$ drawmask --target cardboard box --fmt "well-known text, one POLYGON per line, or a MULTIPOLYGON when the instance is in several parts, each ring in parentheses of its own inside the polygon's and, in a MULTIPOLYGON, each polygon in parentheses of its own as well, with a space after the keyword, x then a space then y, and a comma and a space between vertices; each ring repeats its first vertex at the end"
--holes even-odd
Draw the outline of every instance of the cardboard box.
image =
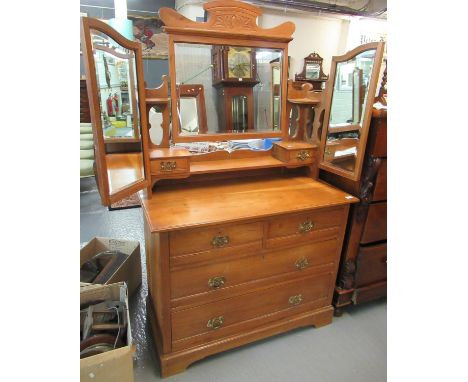
MULTIPOLYGON (((127 308, 127 320, 128 324, 127 335, 127 345, 110 351, 80 359, 80 382, 134 382, 133 367, 133 355, 136 347, 132 344, 129 312, 127 308)), ((105 285, 95 285, 85 286, 80 288, 80 303, 83 304, 102 299, 118 300, 126 303, 128 309, 128 298, 127 287, 125 283, 120 283, 105 285)))
POLYGON ((126 282, 128 287, 128 292, 131 297, 142 281, 141 272, 141 266, 140 243, 137 241, 133 241, 99 237, 95 237, 84 246, 80 252, 80 267, 98 253, 109 250, 117 250, 129 255, 126 261, 119 267, 106 284, 110 284, 118 282, 126 282))

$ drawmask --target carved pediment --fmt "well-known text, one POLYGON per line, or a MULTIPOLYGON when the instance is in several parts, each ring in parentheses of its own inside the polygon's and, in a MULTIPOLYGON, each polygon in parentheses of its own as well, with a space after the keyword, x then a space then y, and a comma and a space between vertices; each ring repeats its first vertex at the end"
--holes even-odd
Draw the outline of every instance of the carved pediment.
POLYGON ((257 18, 262 14, 262 10, 258 7, 238 1, 232 0, 226 1, 214 1, 203 4, 203 7, 208 14, 206 22, 196 22, 186 18, 171 8, 161 8, 159 12, 160 17, 165 25, 165 30, 167 33, 188 32, 195 35, 214 35, 218 34, 223 35, 237 36, 247 38, 259 38, 267 40, 282 41, 288 42, 292 39, 292 35, 295 30, 295 25, 291 22, 287 22, 273 28, 264 29, 257 25, 257 18))

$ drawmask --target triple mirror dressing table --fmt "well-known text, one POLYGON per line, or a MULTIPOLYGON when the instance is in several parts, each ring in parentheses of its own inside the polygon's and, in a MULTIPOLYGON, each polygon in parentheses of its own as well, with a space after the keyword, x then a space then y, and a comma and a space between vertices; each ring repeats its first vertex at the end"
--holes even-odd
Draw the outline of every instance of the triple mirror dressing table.
MULTIPOLYGON (((320 142, 326 134, 318 112, 314 127, 325 132, 311 134, 309 140, 289 139, 289 102, 287 88, 288 44, 295 29, 294 23, 287 22, 270 29, 259 28, 257 24, 260 8, 233 0, 204 3, 207 22, 193 22, 170 8, 161 8, 159 12, 169 38, 169 79, 165 77, 158 89, 144 89, 141 46, 126 39, 102 21, 84 17, 81 22, 82 44, 84 52, 97 160, 97 181, 103 205, 107 205, 141 190, 145 227, 145 245, 148 285, 147 311, 163 377, 183 371, 193 362, 216 353, 303 326, 321 326, 331 323, 333 314, 332 300, 350 206, 360 199, 317 179, 327 145, 320 142), (118 73, 127 76, 130 99, 127 117, 133 136, 117 138, 133 146, 128 151, 117 153, 106 150, 106 126, 116 121, 105 113, 103 101, 113 84, 112 62, 126 68, 118 73), (149 124, 151 113, 159 114, 161 123, 149 124), (195 153, 193 147, 208 147, 211 152, 195 153), (156 143, 151 131, 160 128, 159 139, 156 143), (107 64, 97 53, 105 52, 107 64), (251 149, 234 149, 239 146, 251 149)), ((369 93, 376 90, 372 80, 367 83, 369 93)))

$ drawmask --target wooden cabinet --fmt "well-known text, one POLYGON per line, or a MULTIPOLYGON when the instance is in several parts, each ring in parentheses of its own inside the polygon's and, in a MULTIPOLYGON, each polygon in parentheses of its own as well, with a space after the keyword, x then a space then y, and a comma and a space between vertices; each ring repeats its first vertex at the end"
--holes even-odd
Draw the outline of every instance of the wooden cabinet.
POLYGON ((159 352, 162 374, 166 376, 182 371, 191 363, 208 355, 294 328, 308 325, 321 326, 331 322, 333 311, 332 298, 350 203, 357 202, 357 199, 308 177, 278 177, 219 181, 213 184, 178 184, 161 186, 152 198, 143 200, 149 292, 148 308, 153 333, 159 352))
POLYGON ((357 304, 386 296, 386 289, 387 275, 386 271, 387 259, 387 194, 386 190, 387 180, 387 150, 386 146, 387 120, 387 110, 373 110, 372 115, 363 170, 360 179, 355 182, 344 179, 337 175, 322 171, 319 176, 326 181, 345 190, 361 199, 360 203, 353 205, 350 211, 349 226, 343 249, 342 257, 335 290, 334 303, 336 310, 336 315, 341 315, 343 307, 353 304, 357 304))

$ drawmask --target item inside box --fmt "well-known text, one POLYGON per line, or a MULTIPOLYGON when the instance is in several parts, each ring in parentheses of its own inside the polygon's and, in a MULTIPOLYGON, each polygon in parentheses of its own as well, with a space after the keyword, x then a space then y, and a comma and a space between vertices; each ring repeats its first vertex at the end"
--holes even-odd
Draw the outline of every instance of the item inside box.
POLYGON ((128 327, 127 312, 127 307, 126 302, 110 300, 97 300, 81 305, 80 310, 80 358, 83 358, 113 350, 127 345, 126 335, 128 327))
POLYGON ((83 264, 80 269, 80 282, 87 283, 105 284, 107 282, 126 260, 130 256, 120 251, 114 250, 107 250, 109 251, 104 251, 97 254, 83 264))

